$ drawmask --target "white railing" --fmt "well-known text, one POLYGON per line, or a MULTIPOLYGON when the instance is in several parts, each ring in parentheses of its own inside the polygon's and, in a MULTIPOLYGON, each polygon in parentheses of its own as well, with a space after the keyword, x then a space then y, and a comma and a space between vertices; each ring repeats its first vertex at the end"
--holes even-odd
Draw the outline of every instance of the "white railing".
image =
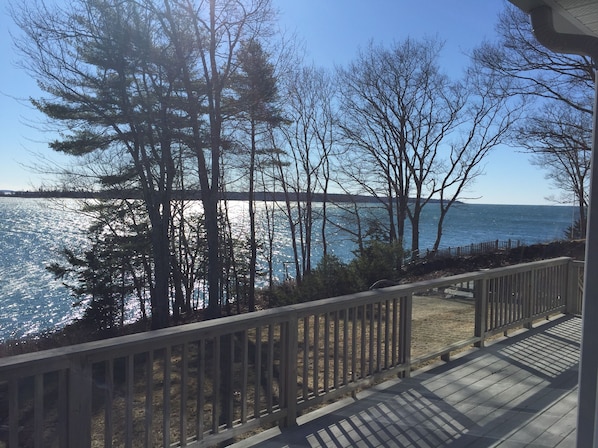
POLYGON ((408 376, 413 367, 436 356, 446 358, 455 350, 474 344, 483 347, 485 338, 517 326, 531 326, 535 319, 562 312, 579 313, 579 264, 568 258, 549 260, 414 283, 117 338, 0 359, 0 447, 183 446, 209 446, 270 424, 293 425, 302 411, 390 375, 408 376))

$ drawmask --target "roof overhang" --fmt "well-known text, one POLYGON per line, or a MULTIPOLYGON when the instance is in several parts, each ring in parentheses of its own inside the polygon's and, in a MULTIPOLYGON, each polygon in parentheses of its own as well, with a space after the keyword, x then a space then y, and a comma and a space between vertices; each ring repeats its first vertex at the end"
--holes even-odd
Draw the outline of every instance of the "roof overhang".
POLYGON ((590 56, 598 63, 598 5, 596 0, 508 0, 513 4, 530 15, 535 36, 541 44, 556 52, 577 54, 590 56))

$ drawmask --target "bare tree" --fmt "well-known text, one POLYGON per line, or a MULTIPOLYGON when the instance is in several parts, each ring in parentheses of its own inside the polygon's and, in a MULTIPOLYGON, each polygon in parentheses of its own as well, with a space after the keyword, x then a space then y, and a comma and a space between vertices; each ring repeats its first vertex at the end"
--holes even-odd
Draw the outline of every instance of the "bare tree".
POLYGON ((446 152, 435 174, 430 196, 437 199, 439 208, 436 238, 432 249, 433 253, 437 251, 441 241, 444 221, 451 206, 460 199, 474 180, 483 173, 483 162, 491 151, 509 138, 521 114, 522 103, 510 100, 496 74, 488 74, 474 62, 466 71, 465 80, 464 106, 460 114, 459 125, 446 139, 446 152))
POLYGON ((429 187, 436 166, 438 149, 445 135, 457 126, 457 116, 463 106, 462 93, 440 71, 436 61, 443 44, 434 40, 416 41, 408 39, 401 43, 396 43, 389 49, 371 44, 345 69, 340 71, 340 82, 343 92, 342 109, 345 120, 342 125, 345 136, 370 165, 371 175, 379 177, 382 189, 373 192, 386 203, 390 226, 389 241, 404 245, 405 223, 408 218, 412 226, 411 250, 417 253, 419 246, 419 220, 422 209, 428 201, 425 189, 429 187))
MULTIPOLYGON (((508 95, 536 99, 529 102, 526 123, 520 127, 512 142, 527 149, 532 155, 533 162, 546 169, 555 186, 574 197, 579 210, 580 226, 585 236, 589 158, 588 150, 591 146, 591 123, 595 77, 595 67, 589 57, 552 52, 540 44, 533 34, 528 15, 513 6, 506 6, 500 17, 497 28, 499 40, 491 43, 487 42, 474 51, 473 56, 480 65, 508 82, 508 95)), ((563 196, 552 199, 562 203, 563 196)))
POLYGON ((331 155, 335 142, 335 117, 333 108, 334 88, 331 77, 325 71, 311 67, 304 67, 287 76, 284 95, 287 100, 284 112, 287 123, 281 127, 282 140, 280 145, 286 152, 287 157, 279 160, 280 179, 287 198, 285 211, 292 230, 292 237, 295 256, 296 277, 299 282, 301 277, 312 269, 314 224, 318 218, 322 219, 321 233, 323 245, 325 246, 325 215, 326 211, 325 198, 329 188, 331 155), (317 192, 324 198, 322 210, 323 216, 317 216, 314 206, 314 197, 317 192))
POLYGON ((356 149, 362 164, 361 172, 367 172, 363 165, 368 163, 369 171, 361 182, 386 205, 390 226, 389 241, 404 245, 405 225, 407 219, 411 225, 411 250, 414 257, 418 256, 421 213, 425 206, 437 200, 442 210, 435 247, 441 242, 443 220, 450 207, 460 196, 463 190, 480 172, 480 164, 489 151, 501 142, 512 123, 511 111, 502 112, 505 98, 500 91, 496 92, 483 72, 471 70, 466 83, 454 82, 437 66, 442 45, 438 40, 430 39, 418 41, 408 39, 389 48, 372 44, 346 68, 340 71, 340 84, 343 91, 342 106, 344 120, 342 127, 346 140, 356 149))
POLYGON ((496 30, 499 36, 498 41, 486 42, 473 51, 473 56, 480 65, 501 75, 505 78, 510 78, 509 87, 509 94, 530 95, 539 98, 557 101, 592 115, 592 94, 594 87, 594 67, 590 57, 552 52, 540 44, 534 37, 528 15, 516 7, 507 3, 504 10, 500 15, 496 30))
POLYGON ((590 115, 560 102, 551 107, 547 106, 540 108, 537 114, 528 117, 524 125, 518 129, 517 141, 532 154, 532 163, 548 172, 545 176, 562 192, 561 196, 549 198, 558 203, 571 203, 572 196, 578 208, 579 218, 579 236, 584 237, 586 233, 586 212, 589 196, 589 176, 591 164, 591 141, 592 123, 590 115))
MULTIPOLYGON (((362 51, 346 69, 339 70, 339 87, 341 91, 341 113, 343 120, 340 125, 346 140, 353 150, 354 161, 347 164, 346 174, 355 180, 385 204, 388 216, 389 228, 389 242, 397 241, 403 246, 407 215, 408 201, 411 187, 410 174, 404 163, 407 143, 407 98, 403 102, 408 90, 413 90, 414 86, 403 82, 416 72, 417 58, 410 58, 407 64, 396 64, 390 63, 391 52, 370 44, 366 51, 362 51)), ((397 57, 401 57, 403 49, 395 46, 397 57)), ((407 42, 407 47, 411 46, 411 42, 407 42)))

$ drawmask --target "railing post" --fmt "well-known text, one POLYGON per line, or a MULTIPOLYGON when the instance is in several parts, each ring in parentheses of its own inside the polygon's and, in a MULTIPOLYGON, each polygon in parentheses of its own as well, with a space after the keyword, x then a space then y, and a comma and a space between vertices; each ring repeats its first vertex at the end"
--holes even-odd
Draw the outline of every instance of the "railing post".
POLYGON ((91 401, 92 391, 92 372, 91 365, 88 361, 87 357, 72 359, 68 373, 68 446, 72 448, 91 448, 91 423, 92 405, 91 401))
POLYGON ((400 296, 400 314, 399 323, 400 327, 399 332, 399 350, 400 364, 405 366, 403 377, 409 377, 411 369, 411 345, 412 323, 412 313, 413 297, 411 291, 405 296, 400 296))
POLYGON ((488 291, 487 281, 486 277, 479 280, 475 280, 474 286, 475 308, 475 315, 474 336, 480 338, 475 344, 476 347, 483 348, 484 344, 486 331, 488 291))
POLYGON ((585 272, 585 262, 578 262, 574 261, 573 264, 576 268, 574 270, 574 296, 576 313, 581 316, 583 313, 583 296, 584 292, 585 272))
POLYGON ((566 284, 565 311, 566 314, 574 314, 574 278, 575 278, 574 265, 572 259, 569 259, 567 263, 566 270, 566 284))
POLYGON ((295 426, 297 417, 297 387, 298 377, 297 368, 298 346, 298 318, 296 313, 291 313, 287 322, 284 326, 285 327, 284 336, 284 342, 283 346, 285 349, 282 360, 284 364, 284 388, 281 394, 284 399, 283 406, 286 408, 287 414, 286 418, 281 422, 281 426, 286 427, 295 426))
POLYGON ((566 290, 567 297, 565 302, 566 308, 565 313, 570 314, 581 315, 582 311, 580 308, 579 291, 579 269, 577 264, 574 259, 569 259, 568 262, 566 290))

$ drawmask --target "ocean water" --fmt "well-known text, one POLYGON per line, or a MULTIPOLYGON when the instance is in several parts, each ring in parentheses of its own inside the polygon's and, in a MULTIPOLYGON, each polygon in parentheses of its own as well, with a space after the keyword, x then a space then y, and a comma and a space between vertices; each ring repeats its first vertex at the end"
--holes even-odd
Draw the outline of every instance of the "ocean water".
POLYGON ((53 280, 53 276, 44 268, 52 262, 60 260, 59 252, 65 246, 80 246, 85 244, 84 230, 88 221, 85 217, 75 212, 76 200, 54 200, 10 198, 2 197, 0 201, 0 340, 7 338, 33 334, 44 330, 62 326, 78 316, 82 310, 72 307, 73 301, 62 284, 53 280))
MULTIPOLYGON (((44 268, 54 261, 62 261, 59 252, 64 247, 85 247, 86 241, 84 231, 90 221, 87 217, 77 212, 78 200, 55 200, 0 197, 0 340, 24 336, 63 326, 80 315, 82 310, 72 306, 73 300, 67 289, 44 268)), ((445 220, 442 247, 454 247, 499 239, 517 241, 528 244, 555 240, 563 237, 565 230, 575 220, 575 208, 565 206, 543 206, 456 204, 445 220)), ((276 246, 277 273, 281 279, 284 275, 284 262, 292 260, 289 235, 284 232, 284 219, 279 216, 276 246)), ((328 237, 330 251, 346 262, 351 258, 355 245, 346 234, 335 232, 331 231, 328 237)), ((421 249, 431 247, 434 241, 438 214, 432 205, 423 213, 421 235, 421 249)), ((242 203, 232 203, 230 211, 240 234, 248 228, 247 222, 246 205, 242 203)), ((329 213, 340 225, 351 225, 351 217, 339 209, 330 208, 329 213)), ((315 257, 317 261, 319 236, 314 234, 315 257)))

